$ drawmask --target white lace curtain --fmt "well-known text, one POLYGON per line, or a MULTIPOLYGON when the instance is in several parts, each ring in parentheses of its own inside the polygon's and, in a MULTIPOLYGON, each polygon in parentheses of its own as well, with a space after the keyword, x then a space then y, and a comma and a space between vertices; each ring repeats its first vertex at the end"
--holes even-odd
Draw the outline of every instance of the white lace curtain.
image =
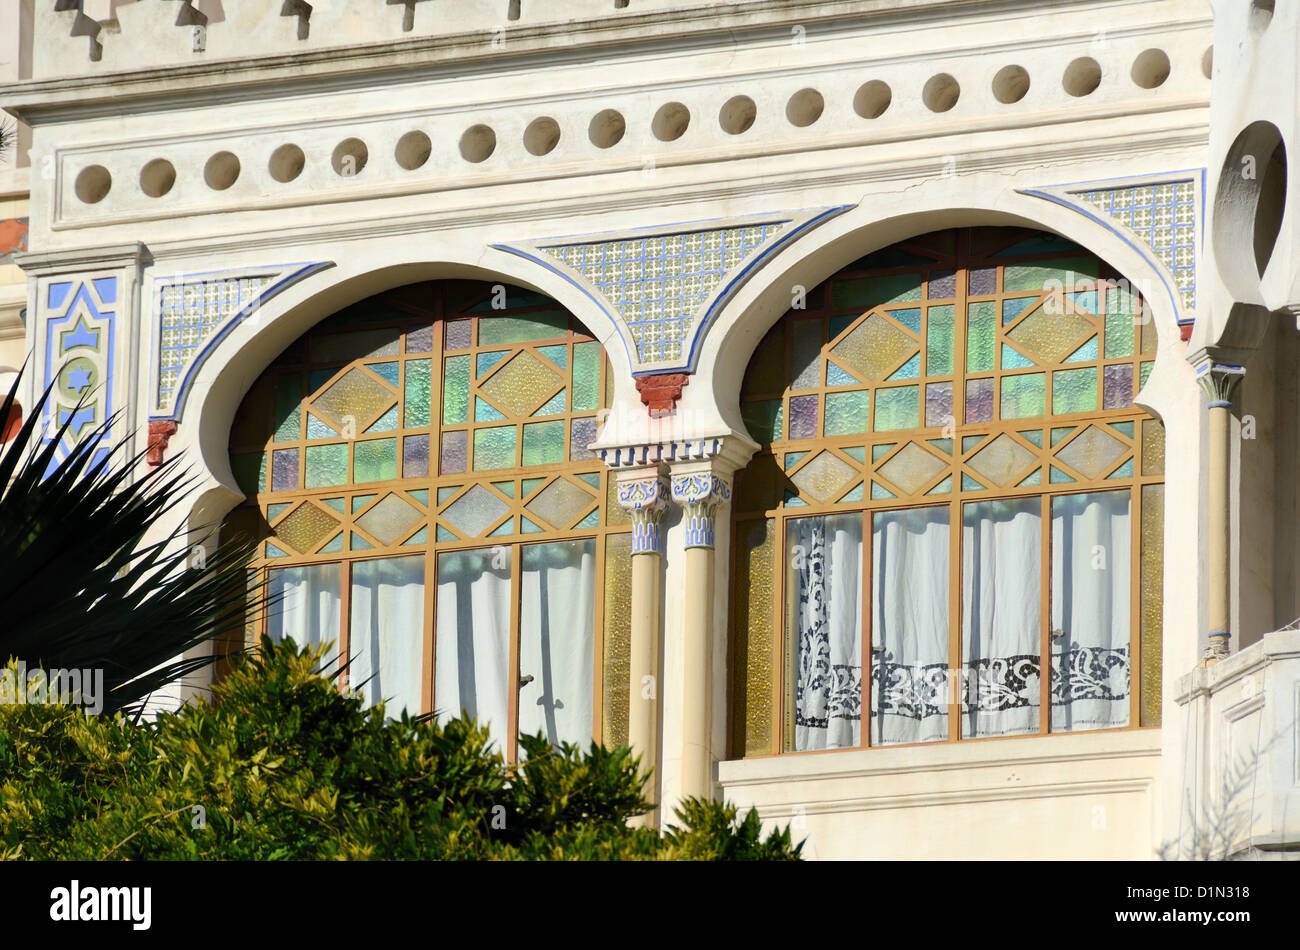
POLYGON ((384 701, 386 713, 396 718, 405 709, 415 715, 421 711, 424 597, 424 559, 421 555, 353 562, 352 569, 349 682, 360 691, 368 706, 384 701))
MULTIPOLYGON (((1042 498, 966 503, 962 515, 961 670, 949 674, 950 530, 947 506, 872 514, 871 712, 873 745, 947 739, 949 702, 961 703, 963 737, 1034 734, 1041 728, 1042 498)), ((1130 493, 1125 490, 1056 497, 1052 502, 1051 655, 1051 730, 1096 729, 1128 723, 1130 606, 1130 493)), ((787 523, 791 633, 796 676, 793 686, 794 750, 859 746, 862 657, 862 514, 794 518, 787 523)))

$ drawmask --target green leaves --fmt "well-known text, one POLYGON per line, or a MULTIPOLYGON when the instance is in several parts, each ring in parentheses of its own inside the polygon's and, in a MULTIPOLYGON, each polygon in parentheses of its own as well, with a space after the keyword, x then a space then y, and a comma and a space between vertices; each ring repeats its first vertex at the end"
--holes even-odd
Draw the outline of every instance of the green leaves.
POLYGON ((525 760, 511 770, 491 747, 488 730, 469 720, 387 719, 381 707, 367 709, 317 673, 322 653, 263 639, 258 655, 236 657, 231 673, 214 687, 214 703, 192 704, 137 726, 122 716, 90 717, 70 706, 0 705, 0 857, 39 859, 308 860, 340 859, 538 860, 798 859, 786 831, 762 838, 756 813, 739 820, 735 807, 688 800, 669 835, 625 824, 647 808, 636 760, 627 749, 550 747, 541 736, 521 738, 525 760))
MULTIPOLYGON (((30 668, 103 670, 106 712, 131 707, 159 688, 214 661, 213 655, 176 661, 183 653, 213 638, 235 637, 242 641, 245 621, 262 603, 246 595, 246 567, 252 553, 251 543, 227 545, 203 553, 189 542, 182 505, 196 485, 194 479, 177 470, 175 458, 143 473, 144 452, 132 455, 110 442, 111 419, 92 430, 60 461, 55 450, 69 428, 66 419, 42 445, 40 429, 51 390, 47 388, 0 457, 0 599, 6 618, 0 629, 0 659, 21 658, 30 668)), ((0 407, 0 418, 6 418, 19 386, 18 379, 0 407)))

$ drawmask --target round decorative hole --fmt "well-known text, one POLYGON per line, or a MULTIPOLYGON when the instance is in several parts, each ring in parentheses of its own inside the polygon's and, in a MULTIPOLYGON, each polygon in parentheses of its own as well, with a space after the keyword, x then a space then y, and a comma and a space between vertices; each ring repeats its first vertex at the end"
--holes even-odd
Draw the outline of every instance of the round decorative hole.
POLYGON ((491 156, 495 150, 497 142, 496 135, 493 129, 486 125, 476 124, 465 131, 460 139, 459 148, 461 154, 464 159, 472 163, 481 163, 491 156))
POLYGON ((1275 0, 1252 0, 1250 14, 1250 24, 1253 29, 1261 32, 1267 29, 1270 24, 1274 14, 1275 0))
POLYGON ((820 92, 811 88, 805 88, 792 95, 787 103, 786 114, 788 121, 796 127, 808 127, 815 123, 821 116, 824 110, 824 100, 820 92))
POLYGON ((596 114, 589 124, 588 133, 590 142, 600 149, 607 149, 619 143, 625 135, 626 129, 626 122, 622 114, 615 110, 607 109, 596 114))
POLYGON ((864 119, 874 119, 882 115, 888 108, 892 100, 892 91, 888 84, 879 80, 871 80, 861 86, 855 95, 853 104, 855 112, 864 119))
POLYGON ((527 151, 534 156, 543 156, 550 153, 558 144, 561 134, 559 124, 552 117, 539 117, 531 122, 527 127, 524 134, 524 144, 527 151))
POLYGON ((1026 95, 1030 85, 1030 78, 1028 73, 1022 66, 1012 64, 1004 67, 995 74, 992 83, 992 90, 995 97, 1000 103, 1009 104, 1019 102, 1026 95))
POLYGON ((726 133, 733 135, 742 134, 751 128, 756 118, 756 104, 749 96, 739 95, 731 98, 723 105, 719 113, 719 124, 726 133))
POLYGON ((112 183, 111 174, 101 165, 90 165, 79 172, 74 184, 74 191, 79 200, 87 204, 93 204, 99 202, 109 193, 112 183))
POLYGON ((652 132, 657 139, 664 142, 675 141, 683 135, 689 125, 690 119, 690 112, 685 105, 679 102, 669 102, 658 109, 652 121, 652 132))
POLYGON ((331 164, 336 174, 342 177, 356 177, 364 168, 368 160, 368 148, 362 140, 352 137, 341 141, 335 148, 331 157, 331 164))
POLYGON ((1081 97, 1091 94, 1099 86, 1102 76, 1100 65, 1090 57, 1081 57, 1075 59, 1066 67, 1062 82, 1065 90, 1070 96, 1081 97))
POLYGON ((277 148, 272 154, 269 164, 269 170, 272 177, 278 182, 287 183, 297 178, 301 173, 305 165, 305 156, 301 148, 294 144, 286 144, 277 148))
POLYGON ((1153 89, 1162 85, 1167 79, 1170 73, 1170 62, 1167 55, 1162 49, 1152 48, 1144 51, 1135 58, 1131 70, 1131 77, 1134 83, 1143 89, 1153 89))
POLYGON ((424 166, 431 154, 431 141, 425 133, 417 130, 406 133, 398 139, 395 149, 395 159, 400 167, 406 170, 414 170, 424 166))
POLYGON ((1258 301, 1260 292, 1259 282, 1270 263, 1278 238, 1287 196, 1287 159, 1284 141, 1277 127, 1266 121, 1255 121, 1239 133, 1225 157, 1214 198, 1213 239, 1217 266, 1229 293, 1239 300, 1258 301))
POLYGON ((204 180, 208 187, 217 191, 222 191, 231 187, 238 178, 241 170, 241 163, 236 155, 228 151, 222 151, 214 154, 205 162, 204 173, 204 180))
POLYGON ((950 110, 958 101, 960 94, 960 88, 955 78, 948 74, 942 73, 929 78, 923 89, 922 98, 924 103, 932 112, 941 113, 950 110))
POLYGON ((148 196, 152 198, 159 198, 168 193, 174 185, 176 177, 176 171, 171 162, 165 159, 158 158, 150 161, 142 168, 139 179, 141 190, 148 196))
POLYGON ((1201 69, 1206 79, 1212 79, 1213 57, 1213 46, 1209 46, 1204 52, 1201 59, 1201 69))

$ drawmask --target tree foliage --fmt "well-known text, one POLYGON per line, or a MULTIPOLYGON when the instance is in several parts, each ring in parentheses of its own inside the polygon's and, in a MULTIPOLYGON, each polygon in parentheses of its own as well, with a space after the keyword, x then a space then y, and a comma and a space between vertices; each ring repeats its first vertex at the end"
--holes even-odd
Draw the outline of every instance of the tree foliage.
POLYGON ((13 859, 449 859, 453 860, 600 859, 797 860, 803 844, 793 845, 787 828, 763 837, 756 812, 740 818, 734 806, 688 799, 667 834, 626 825, 627 819, 648 809, 636 760, 627 749, 552 747, 540 736, 522 739, 523 763, 512 770, 491 746, 487 729, 465 718, 439 724, 428 717, 387 718, 382 706, 367 708, 318 672, 322 653, 264 639, 258 654, 236 657, 231 673, 214 687, 214 702, 188 705, 139 725, 122 716, 89 716, 75 706, 0 704, 0 856, 13 859))

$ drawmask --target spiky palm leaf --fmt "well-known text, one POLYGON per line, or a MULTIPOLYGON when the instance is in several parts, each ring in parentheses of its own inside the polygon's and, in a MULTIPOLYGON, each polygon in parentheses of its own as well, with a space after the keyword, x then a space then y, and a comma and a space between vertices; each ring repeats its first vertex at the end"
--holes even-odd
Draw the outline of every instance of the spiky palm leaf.
MULTIPOLYGON (((245 622, 266 603, 247 593, 247 567, 251 554, 251 542, 227 543, 201 558, 192 558, 184 524, 146 543, 146 535, 190 495, 197 482, 171 459, 139 476, 144 453, 129 455, 123 444, 111 445, 112 418, 101 423, 60 461, 54 455, 71 421, 63 420, 45 444, 40 444, 40 424, 51 390, 47 388, 0 459, 0 663, 9 658, 25 660, 29 668, 104 670, 104 711, 135 710, 154 691, 221 658, 216 655, 178 660, 187 650, 212 639, 242 641, 245 622)), ((0 407, 0 420, 7 419, 20 384, 17 380, 0 407)))

